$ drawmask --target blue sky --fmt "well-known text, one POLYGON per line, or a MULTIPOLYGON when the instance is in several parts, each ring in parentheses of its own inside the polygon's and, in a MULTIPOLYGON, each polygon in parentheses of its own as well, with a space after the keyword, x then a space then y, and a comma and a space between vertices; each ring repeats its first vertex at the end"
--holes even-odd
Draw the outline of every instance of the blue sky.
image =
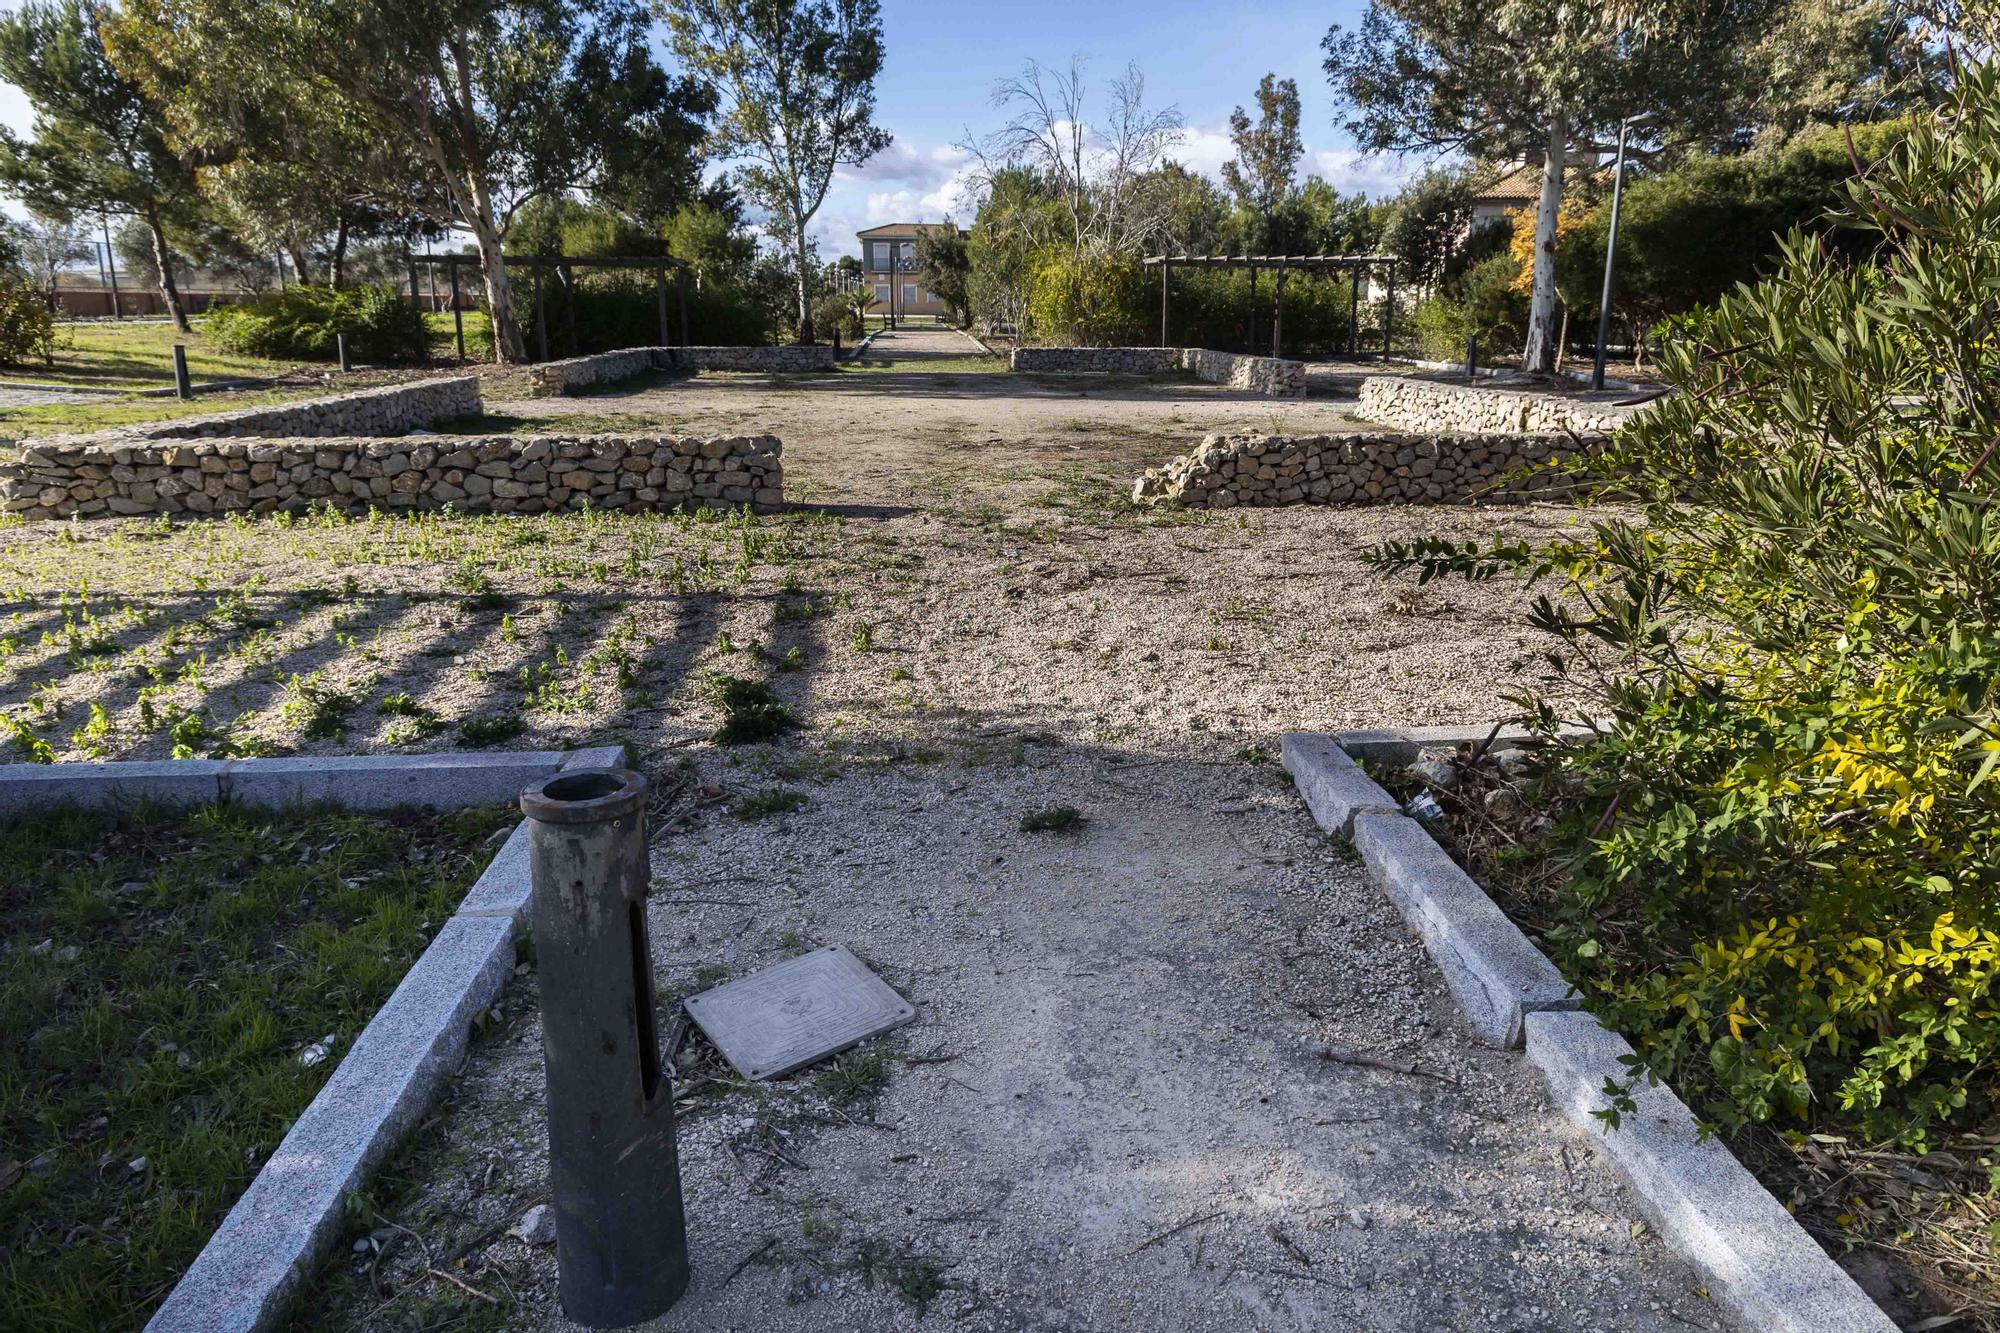
MULTIPOLYGON (((1257 82, 1266 71, 1297 80, 1302 100, 1303 172, 1320 174, 1342 189, 1386 193, 1421 163, 1358 155, 1350 138, 1337 126, 1319 44, 1331 22, 1353 22, 1363 0, 1300 5, 1198 2, 1194 0, 1022 0, 1005 4, 936 0, 882 0, 887 62, 878 84, 878 122, 896 137, 892 147, 859 169, 842 169, 813 227, 825 256, 858 252, 854 231, 885 222, 938 220, 957 203, 965 159, 953 144, 994 129, 1003 118, 990 104, 993 85, 1033 60, 1065 68, 1072 55, 1084 55, 1094 108, 1110 80, 1131 61, 1146 75, 1149 104, 1179 106, 1189 131, 1176 156, 1212 176, 1231 155, 1226 120, 1234 105, 1251 106, 1257 82)), ((0 83, 0 120, 25 135, 32 126, 26 101, 16 89, 0 83)))
POLYGON ((952 144, 995 128, 1003 118, 991 105, 992 86, 1033 59, 1060 68, 1076 53, 1085 56, 1094 107, 1107 83, 1130 61, 1146 75, 1148 103, 1179 106, 1189 130, 1176 156, 1212 176, 1231 155, 1226 122, 1235 105, 1252 106, 1257 81, 1268 71, 1299 84, 1306 155, 1301 171, 1323 175, 1341 189, 1385 193, 1421 162, 1361 156, 1336 120, 1319 44, 1332 22, 1352 23, 1363 7, 1361 0, 1304 5, 1205 3, 1190 0, 1023 0, 1009 4, 968 4, 953 0, 882 0, 887 62, 878 84, 878 122, 897 137, 892 148, 859 169, 843 169, 814 227, 825 254, 856 253, 855 229, 893 221, 936 220, 954 203, 964 160, 952 144))

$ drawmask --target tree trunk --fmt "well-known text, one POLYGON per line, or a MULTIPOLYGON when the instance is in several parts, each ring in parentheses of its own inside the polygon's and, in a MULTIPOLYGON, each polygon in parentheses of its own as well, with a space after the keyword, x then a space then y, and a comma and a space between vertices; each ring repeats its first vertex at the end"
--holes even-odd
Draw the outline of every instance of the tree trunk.
POLYGON ((287 246, 295 277, 302 286, 310 282, 310 267, 305 249, 294 242, 288 242, 287 246))
POLYGON ((349 236, 349 219, 343 210, 338 221, 335 241, 330 254, 328 272, 330 286, 337 290, 341 288, 344 280, 345 253, 349 236))
POLYGON ((1553 366, 1556 341, 1557 296, 1555 266, 1558 228, 1567 144, 1567 126, 1565 113, 1559 107, 1551 116, 1542 187, 1537 215, 1531 305, 1523 369, 1530 373, 1548 373, 1553 366))
POLYGON ((173 273, 171 250, 157 214, 148 214, 146 219, 152 240, 160 276, 161 288, 167 311, 176 329, 184 334, 191 329, 173 273))
POLYGON ((1570 317, 1570 309, 1564 304, 1562 311, 1553 367, 1554 373, 1558 374, 1562 372, 1566 359, 1570 317))
MULTIPOLYGON (((799 321, 796 341, 800 345, 810 345, 816 340, 811 307, 810 257, 805 237, 805 221, 798 218, 795 230, 795 262, 799 321)), ((893 284, 897 276, 892 272, 891 279, 893 284)))
POLYGON ((482 275, 487 293, 496 361, 505 364, 525 363, 528 359, 523 334, 513 305, 511 284, 504 266, 502 237, 493 213, 490 198, 475 182, 473 186, 474 208, 470 220, 481 262, 482 275))

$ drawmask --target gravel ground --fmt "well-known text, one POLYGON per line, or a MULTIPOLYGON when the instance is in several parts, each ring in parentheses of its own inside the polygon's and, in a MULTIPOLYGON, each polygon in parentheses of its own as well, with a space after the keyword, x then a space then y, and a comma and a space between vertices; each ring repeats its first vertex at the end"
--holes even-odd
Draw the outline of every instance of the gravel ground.
MULTIPOLYGON (((730 774, 714 755, 691 766, 658 815, 651 928, 664 1003, 820 944, 846 943, 919 1007, 915 1023, 840 1060, 849 1070, 882 1053, 880 1085, 843 1100, 816 1070, 753 1088, 733 1085, 704 1044, 684 1054, 693 1091, 680 1103, 682 1167, 695 1285, 657 1330, 1151 1329, 1624 1330, 1723 1327, 1682 1266, 1643 1228, 1592 1139, 1558 1120, 1521 1057, 1475 1045, 1420 946, 1344 851, 1320 836, 1281 772, 1267 764, 1175 759, 1013 737, 976 765, 896 763, 785 779, 810 804, 782 818, 745 822, 713 798, 730 774), (1023 812, 1073 804, 1085 822, 1068 833, 1021 833, 1023 812), (1325 1057, 1359 1052, 1419 1071, 1405 1074, 1325 1057)), ((454 1277, 507 1303, 508 1327, 562 1329, 552 1253, 504 1233, 546 1193, 538 1026, 529 974, 507 1000, 512 1019, 472 1057, 452 1112, 416 1152, 423 1183, 377 1231, 388 1251, 338 1261, 342 1280, 308 1323, 320 1327, 413 1328, 479 1302, 428 1272, 439 1255, 459 1255, 454 1277)))

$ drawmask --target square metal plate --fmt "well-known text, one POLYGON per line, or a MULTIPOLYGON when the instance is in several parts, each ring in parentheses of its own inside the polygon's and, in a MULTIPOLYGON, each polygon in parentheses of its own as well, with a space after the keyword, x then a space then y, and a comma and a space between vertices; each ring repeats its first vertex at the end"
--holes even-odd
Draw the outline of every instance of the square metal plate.
POLYGON ((744 1078, 755 1081, 779 1077, 911 1021, 917 1011, 842 945, 819 948, 684 1000, 686 1012, 744 1078))

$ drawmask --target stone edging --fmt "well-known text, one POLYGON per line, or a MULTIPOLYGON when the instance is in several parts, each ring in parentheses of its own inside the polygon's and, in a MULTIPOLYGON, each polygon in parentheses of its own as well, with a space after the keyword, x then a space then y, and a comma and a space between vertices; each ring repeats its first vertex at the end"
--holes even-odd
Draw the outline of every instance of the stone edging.
MULTIPOLYGON (((261 1333, 280 1326, 290 1302, 343 1230, 345 1203, 429 1109, 441 1084, 465 1056, 472 1018, 492 1005, 514 971, 514 932, 530 901, 528 834, 525 822, 510 835, 382 1007, 355 1039, 337 1068, 230 1210, 147 1326, 148 1333, 261 1333)), ((139 800, 191 806, 223 800, 273 809, 328 798, 362 811, 420 804, 442 809, 512 802, 523 785, 562 769, 623 765, 623 748, 612 746, 571 752, 538 751, 226 761, 0 766, 0 814, 16 815, 60 804, 100 806, 139 800)))
MULTIPOLYGON (((1593 1113, 1606 1108, 1605 1082, 1629 1078, 1630 1044, 1583 1011, 1553 965, 1423 828, 1357 765, 1349 750, 1392 763, 1426 745, 1483 741, 1491 727, 1285 734, 1282 758, 1318 823, 1330 832, 1350 836, 1369 873, 1417 931, 1482 1040, 1524 1053, 1542 1075, 1556 1108, 1578 1128, 1603 1130, 1593 1113)), ((1748 1329, 1779 1333, 1895 1333, 1896 1326, 1717 1139, 1702 1139, 1693 1115, 1670 1089, 1642 1084, 1631 1094, 1638 1107, 1600 1139, 1661 1237, 1708 1281, 1717 1301, 1748 1329)), ((1517 733, 1500 739, 1509 746, 1521 743, 1517 733)))
POLYGON ((1305 364, 1299 361, 1194 348, 1160 347, 1015 347, 1010 358, 1010 370, 1023 373, 1105 373, 1160 374, 1183 370, 1204 381, 1273 396, 1303 396, 1305 389, 1305 364))

